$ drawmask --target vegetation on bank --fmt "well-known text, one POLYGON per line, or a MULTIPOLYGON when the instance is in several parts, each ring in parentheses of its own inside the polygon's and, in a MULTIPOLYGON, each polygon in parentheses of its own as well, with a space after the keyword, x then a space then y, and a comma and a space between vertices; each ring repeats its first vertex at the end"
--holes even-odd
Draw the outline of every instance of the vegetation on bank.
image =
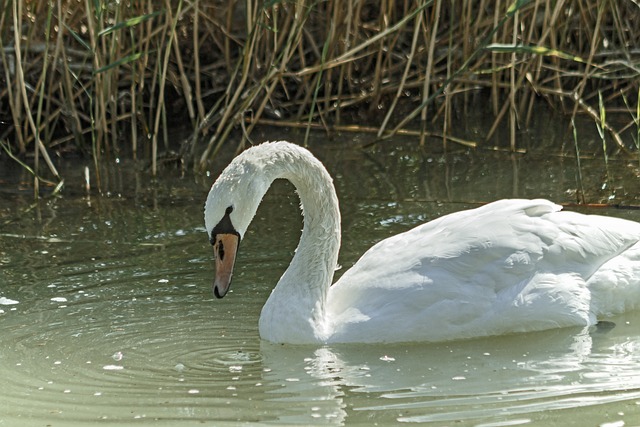
POLYGON ((640 157, 640 4, 634 0, 603 1, 571 0, 415 0, 411 1, 203 0, 109 0, 16 0, 3 3, 0 13, 0 153, 32 167, 36 176, 60 182, 53 157, 70 151, 88 153, 98 165, 103 159, 126 155, 149 160, 154 175, 160 158, 175 149, 176 155, 199 168, 222 147, 233 130, 240 130, 244 144, 257 124, 266 124, 376 133, 381 139, 399 133, 416 134, 422 144, 428 136, 472 146, 488 144, 499 124, 508 126, 511 134, 507 149, 518 150, 517 129, 528 126, 536 99, 571 117, 587 114, 599 128, 606 152, 615 149, 640 157), (479 94, 487 98, 495 121, 481 141, 464 141, 452 125, 455 115, 463 116, 479 94), (192 136, 177 144, 170 143, 169 129, 186 124, 192 129, 192 136), (376 126, 361 126, 363 116, 376 126))

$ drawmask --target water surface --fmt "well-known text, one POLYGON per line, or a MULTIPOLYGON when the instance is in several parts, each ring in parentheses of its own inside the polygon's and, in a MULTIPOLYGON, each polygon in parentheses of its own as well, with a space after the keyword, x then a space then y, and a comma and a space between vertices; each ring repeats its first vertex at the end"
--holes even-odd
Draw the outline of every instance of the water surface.
MULTIPOLYGON (((125 167, 110 169, 103 178, 106 194, 86 196, 81 189, 80 171, 71 173, 64 196, 33 203, 29 193, 10 185, 0 196, 0 426, 138 425, 388 425, 407 422, 438 426, 587 425, 608 427, 640 424, 640 313, 627 313, 596 329, 569 329, 437 344, 303 346, 275 345, 260 341, 257 330, 260 308, 291 258, 302 224, 297 199, 290 184, 278 181, 266 197, 242 245, 231 293, 223 300, 215 300, 210 292, 213 275, 212 251, 203 228, 202 207, 209 185, 228 160, 228 156, 211 165, 209 177, 169 170, 154 184, 145 172, 132 173, 125 167)), ((569 157, 465 150, 450 146, 448 152, 416 148, 415 142, 397 140, 364 150, 335 142, 314 142, 311 147, 333 175, 341 203, 344 236, 340 262, 346 270, 372 243, 438 216, 503 197, 546 197, 569 204, 577 199, 575 161, 569 157)), ((608 201, 628 205, 638 205, 637 167, 627 160, 612 160, 614 192, 607 184, 607 171, 601 159, 583 159, 584 184, 592 201, 608 201)), ((640 220, 639 210, 600 208, 588 212, 640 220)))

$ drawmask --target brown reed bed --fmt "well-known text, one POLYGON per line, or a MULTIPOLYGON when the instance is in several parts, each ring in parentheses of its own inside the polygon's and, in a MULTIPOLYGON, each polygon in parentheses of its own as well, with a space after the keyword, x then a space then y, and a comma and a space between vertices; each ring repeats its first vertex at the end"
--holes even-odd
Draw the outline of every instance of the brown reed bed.
POLYGON ((36 180, 61 181, 54 158, 75 151, 91 155, 97 166, 102 160, 126 155, 149 160, 154 175, 161 158, 172 150, 182 159, 200 168, 227 143, 232 132, 241 131, 240 146, 250 139, 253 128, 261 123, 331 130, 375 132, 380 139, 400 133, 415 134, 423 144, 429 136, 470 146, 497 145, 491 141, 499 125, 509 126, 510 141, 496 144, 518 151, 517 128, 528 127, 536 102, 541 100, 571 118, 582 113, 590 117, 615 149, 636 156, 640 149, 640 9, 637 1, 539 0, 479 0, 283 1, 185 0, 100 2, 87 0, 5 1, 0 12, 0 152, 31 166, 36 180), (491 110, 495 121, 481 140, 469 141, 457 133, 455 123, 480 100, 491 110), (192 136, 177 144, 169 138, 169 129, 187 124, 192 136))

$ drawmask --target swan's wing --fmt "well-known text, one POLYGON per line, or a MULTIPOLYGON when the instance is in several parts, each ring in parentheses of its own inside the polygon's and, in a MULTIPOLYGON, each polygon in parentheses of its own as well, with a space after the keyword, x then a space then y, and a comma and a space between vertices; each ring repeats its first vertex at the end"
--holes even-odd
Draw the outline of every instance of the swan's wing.
POLYGON ((545 200, 503 200, 475 209, 448 215, 376 244, 330 289, 327 307, 329 323, 336 341, 349 339, 350 334, 375 336, 374 340, 437 340, 588 323, 594 320, 590 305, 590 292, 586 282, 605 264, 637 243, 640 238, 640 224, 625 220, 560 211, 561 207, 545 200))

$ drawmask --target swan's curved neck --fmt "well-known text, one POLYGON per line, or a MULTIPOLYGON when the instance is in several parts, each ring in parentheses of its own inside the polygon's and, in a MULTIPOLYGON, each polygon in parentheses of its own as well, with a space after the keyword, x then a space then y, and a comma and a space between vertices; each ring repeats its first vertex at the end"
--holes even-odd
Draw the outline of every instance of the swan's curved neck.
POLYGON ((304 222, 301 238, 292 261, 280 280, 263 308, 260 320, 260 333, 263 338, 277 342, 306 342, 323 341, 325 333, 325 306, 327 294, 336 267, 340 243, 340 216, 337 196, 330 176, 322 164, 305 150, 294 153, 280 153, 266 169, 269 182, 279 178, 287 179, 295 186, 300 199, 304 222))

